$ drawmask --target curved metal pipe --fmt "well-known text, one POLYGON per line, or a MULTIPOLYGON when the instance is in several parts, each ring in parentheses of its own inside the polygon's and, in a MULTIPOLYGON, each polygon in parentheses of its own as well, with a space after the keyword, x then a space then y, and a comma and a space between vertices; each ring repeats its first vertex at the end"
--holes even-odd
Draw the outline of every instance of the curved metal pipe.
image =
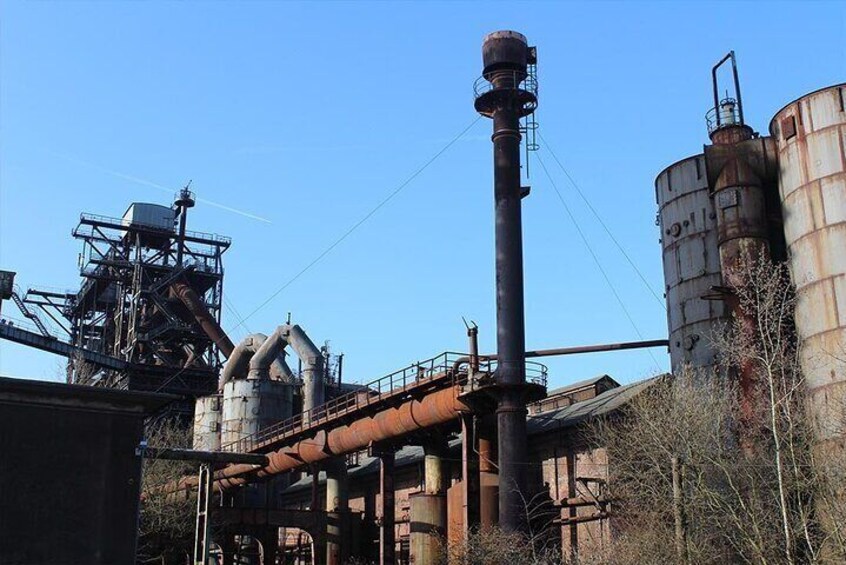
POLYGON ((249 378, 264 378, 271 368, 271 361, 279 357, 288 345, 292 347, 305 366, 303 373, 304 388, 303 401, 303 412, 324 404, 323 357, 320 351, 298 325, 283 324, 277 328, 271 336, 265 340, 252 357, 249 364, 249 378))
MULTIPOLYGON (((267 335, 260 333, 254 333, 244 338, 232 351, 221 373, 219 387, 221 391, 225 384, 235 378, 243 378, 251 376, 248 372, 253 359, 262 346, 267 343, 267 335)), ((294 375, 284 358, 284 352, 280 352, 275 357, 265 373, 265 378, 290 383, 294 381, 294 375)))
POLYGON ((183 303, 209 338, 213 340, 223 355, 228 359, 231 355, 235 347, 232 342, 223 329, 214 317, 209 311, 195 291, 184 280, 177 280, 170 284, 171 290, 183 303))

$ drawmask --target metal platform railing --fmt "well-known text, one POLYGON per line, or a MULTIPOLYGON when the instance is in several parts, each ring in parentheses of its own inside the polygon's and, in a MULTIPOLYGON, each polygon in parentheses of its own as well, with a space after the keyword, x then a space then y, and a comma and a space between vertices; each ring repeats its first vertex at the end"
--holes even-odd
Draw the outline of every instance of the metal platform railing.
MULTIPOLYGON (((160 232, 171 235, 175 233, 175 228, 164 228, 159 225, 151 224, 136 220, 132 221, 122 218, 118 218, 89 213, 80 213, 80 222, 83 224, 100 224, 108 228, 124 231, 134 228, 141 228, 160 232)), ((230 245, 232 241, 230 237, 211 233, 189 230, 185 230, 186 237, 199 240, 212 242, 224 245, 230 245)))
MULTIPOLYGON (((335 420, 380 403, 388 399, 422 389, 440 389, 468 383, 468 367, 460 368, 461 363, 469 359, 465 353, 445 352, 433 358, 417 362, 362 386, 359 390, 337 397, 322 405, 267 427, 255 433, 223 446, 223 451, 249 452, 315 428, 322 427, 335 420)), ((526 362, 526 374, 527 382, 545 387, 547 383, 547 367, 539 363, 526 362)), ((494 375, 496 368, 496 361, 480 358, 478 375, 494 375)))

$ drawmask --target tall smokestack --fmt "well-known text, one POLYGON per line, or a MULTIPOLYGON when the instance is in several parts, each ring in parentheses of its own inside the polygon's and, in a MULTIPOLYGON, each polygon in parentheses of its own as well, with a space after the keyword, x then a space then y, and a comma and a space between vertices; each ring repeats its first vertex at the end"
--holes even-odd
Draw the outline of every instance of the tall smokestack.
POLYGON ((520 145, 521 139, 519 119, 535 111, 537 101, 534 77, 529 77, 528 66, 535 63, 535 49, 528 46, 526 37, 514 31, 498 31, 488 35, 483 42, 483 75, 476 85, 475 110, 493 120, 496 272, 497 320, 497 349, 498 363, 496 376, 499 393, 497 410, 500 484, 499 495, 500 526, 507 531, 522 531, 526 530, 524 502, 527 498, 526 400, 525 341, 521 203, 520 145))

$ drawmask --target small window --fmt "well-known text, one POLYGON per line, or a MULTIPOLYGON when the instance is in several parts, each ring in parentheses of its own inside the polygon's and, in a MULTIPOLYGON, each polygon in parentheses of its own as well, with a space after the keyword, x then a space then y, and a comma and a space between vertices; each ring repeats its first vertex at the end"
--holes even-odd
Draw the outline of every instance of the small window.
POLYGON ((783 136, 783 139, 788 140, 796 135, 796 125, 795 116, 789 116, 781 120, 781 128, 783 136))

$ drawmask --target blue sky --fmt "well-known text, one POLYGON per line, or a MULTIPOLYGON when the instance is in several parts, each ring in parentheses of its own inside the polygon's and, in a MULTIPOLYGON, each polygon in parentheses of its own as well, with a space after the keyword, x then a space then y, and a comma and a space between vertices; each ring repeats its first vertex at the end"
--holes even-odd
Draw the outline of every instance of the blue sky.
MULTIPOLYGON (((172 192, 191 178, 198 197, 267 220, 262 221, 201 202, 194 210, 190 228, 230 235, 235 242, 225 257, 227 301, 245 317, 371 210, 474 119, 472 85, 481 70, 480 44, 485 33, 503 28, 521 31, 538 47, 541 97, 537 118, 547 145, 540 153, 638 327, 630 325, 536 161, 531 164, 532 195, 524 201, 527 347, 545 348, 666 336, 665 312, 596 221, 547 152, 550 146, 657 293, 663 286, 653 181, 663 167, 699 151, 707 139, 703 117, 710 104, 710 66, 731 48, 738 53, 747 121, 763 133, 775 111, 798 95, 846 79, 846 3, 328 3, 4 2, 0 10, 0 268, 17 271, 20 286, 77 287, 79 243, 69 235, 82 211, 119 216, 132 200, 169 204, 172 192)), ((345 379, 365 381, 441 351, 466 349, 461 315, 479 322, 482 350, 494 350, 493 223, 490 121, 480 119, 468 133, 327 256, 239 327, 228 308, 223 322, 236 341, 248 331, 270 331, 290 313, 314 339, 345 353, 345 379)), ((549 361, 553 387, 604 372, 625 383, 667 368, 667 354, 653 350, 578 357, 549 361)), ((0 341, 0 374, 45 379, 61 379, 60 358, 0 341)))

